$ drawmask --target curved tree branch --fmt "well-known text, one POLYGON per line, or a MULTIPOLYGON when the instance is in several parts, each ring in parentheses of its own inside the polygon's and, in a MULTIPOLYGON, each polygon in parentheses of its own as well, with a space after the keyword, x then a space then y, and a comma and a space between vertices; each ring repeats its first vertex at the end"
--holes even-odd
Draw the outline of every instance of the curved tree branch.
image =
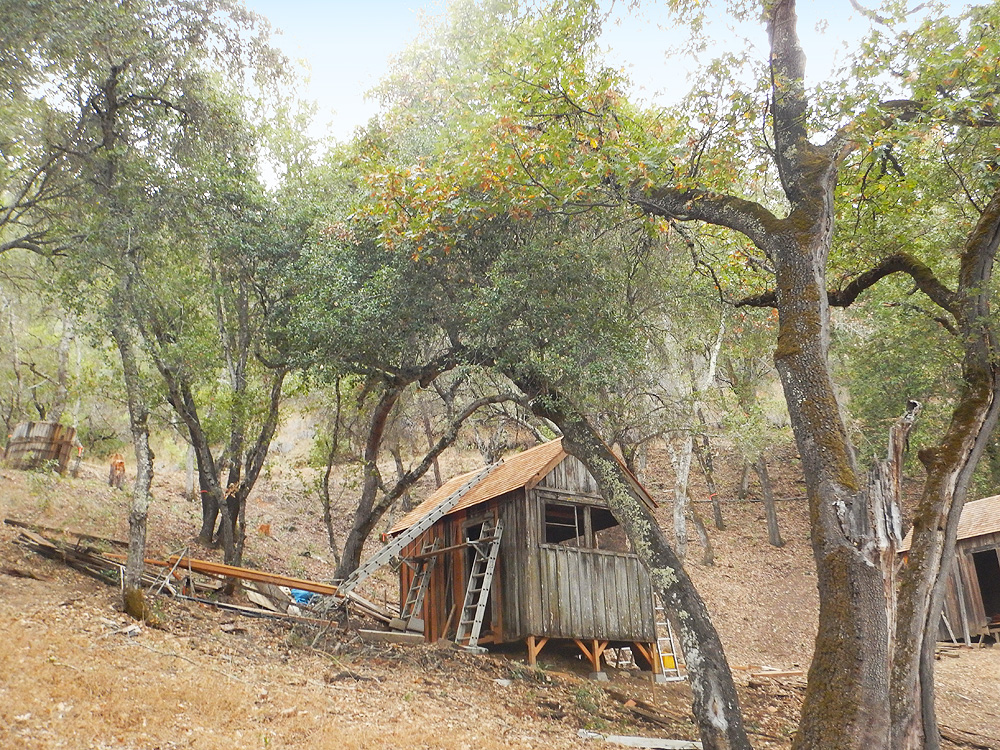
MULTIPOLYGON (((872 287, 884 278, 895 273, 903 273, 911 277, 919 289, 940 308, 957 317, 959 313, 955 293, 946 287, 937 277, 929 266, 907 253, 895 253, 884 258, 875 266, 856 277, 843 289, 828 291, 828 300, 831 307, 848 307, 855 302, 860 294, 872 287)), ((776 291, 770 290, 761 294, 747 297, 734 303, 736 307, 775 307, 777 303, 776 291)))
POLYGON ((734 230, 742 233, 758 246, 763 246, 767 237, 771 236, 777 232, 781 221, 763 206, 755 202, 728 195, 715 193, 700 189, 681 189, 670 187, 661 187, 647 191, 633 190, 628 197, 629 201, 646 213, 679 221, 702 221, 734 230))

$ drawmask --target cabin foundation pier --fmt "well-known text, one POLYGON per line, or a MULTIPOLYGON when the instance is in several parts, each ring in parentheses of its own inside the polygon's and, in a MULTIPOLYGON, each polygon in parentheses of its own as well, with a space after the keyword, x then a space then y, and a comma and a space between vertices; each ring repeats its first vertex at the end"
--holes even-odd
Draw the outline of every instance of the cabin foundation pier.
MULTIPOLYGON (((655 643, 649 643, 633 642, 633 653, 638 655, 637 662, 645 662, 649 669, 649 674, 652 682, 659 684, 667 683, 669 681, 664 673, 664 664, 655 643)), ((669 658, 673 659, 672 654, 669 658)))
POLYGON ((537 656, 550 638, 544 637, 528 636, 526 640, 528 656, 528 665, 533 668, 537 666, 537 656))
POLYGON ((592 668, 589 678, 598 681, 609 681, 607 673, 602 670, 601 666, 603 654, 608 645, 608 641, 590 640, 589 645, 582 640, 578 639, 573 640, 584 655, 590 661, 592 668))

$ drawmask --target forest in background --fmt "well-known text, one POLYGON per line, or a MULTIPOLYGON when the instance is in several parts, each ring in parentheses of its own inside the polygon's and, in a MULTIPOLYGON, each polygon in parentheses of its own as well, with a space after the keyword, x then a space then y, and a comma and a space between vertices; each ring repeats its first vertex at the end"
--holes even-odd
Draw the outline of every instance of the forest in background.
MULTIPOLYGON (((699 37, 705 7, 676 2, 677 18, 692 30, 685 53, 705 60, 684 101, 669 110, 631 104, 624 74, 604 66, 595 43, 604 15, 596 2, 453 2, 396 61, 376 91, 383 111, 346 144, 318 144, 303 136, 310 106, 295 99, 295 69, 270 43, 267 23, 230 1, 148 2, 3 3, 0 143, 0 411, 8 431, 25 419, 74 425, 89 455, 135 450, 129 570, 141 565, 152 472, 151 434, 180 442, 176 463, 191 462, 202 502, 201 541, 220 545, 225 560, 239 565, 246 541, 245 508, 284 415, 306 410, 324 415, 311 461, 322 470, 328 530, 331 492, 353 492, 358 500, 347 536, 329 539, 341 579, 358 565, 363 545, 380 521, 429 472, 439 481, 437 457, 460 439, 493 461, 516 442, 559 435, 604 483, 613 509, 678 618, 686 653, 693 654, 694 709, 706 747, 749 747, 726 666, 703 605, 683 571, 688 524, 724 523, 717 505, 710 520, 693 514, 685 479, 693 463, 709 478, 719 443, 739 452, 766 487, 768 448, 795 439, 813 512, 822 623, 797 747, 935 747, 932 642, 959 512, 967 495, 991 494, 1000 461, 992 435, 998 408, 991 279, 1000 223, 996 101, 1000 44, 996 3, 976 6, 953 18, 932 5, 865 10, 873 29, 835 79, 806 91, 792 0, 726 8, 744 21, 761 16, 771 46, 768 60, 737 53, 712 60, 699 37), (641 477, 644 452, 653 442, 668 447, 676 474, 674 528, 666 533, 640 515, 608 445, 641 477), (900 470, 924 479, 914 506, 913 565, 897 570, 900 470), (332 466, 355 465, 351 487, 331 487, 332 466)), ((134 580, 126 583, 126 605, 140 618, 146 606, 134 580)), ((782 543, 775 518, 770 543, 782 543)))

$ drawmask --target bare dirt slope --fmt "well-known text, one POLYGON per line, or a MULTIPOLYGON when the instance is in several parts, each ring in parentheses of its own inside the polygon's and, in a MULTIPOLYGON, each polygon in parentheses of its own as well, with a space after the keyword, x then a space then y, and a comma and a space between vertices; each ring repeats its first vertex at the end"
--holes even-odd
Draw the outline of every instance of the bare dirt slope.
MULTIPOLYGON (((627 671, 616 673, 607 689, 582 677, 587 668, 577 659, 543 651, 544 670, 529 670, 520 651, 476 657, 446 647, 365 646, 351 630, 331 634, 291 622, 250 619, 191 602, 158 599, 159 624, 132 630, 117 606, 117 589, 34 554, 16 543, 16 529, 0 527, 0 748, 472 748, 586 748, 606 746, 579 731, 694 739, 687 685, 653 686, 627 671), (662 723, 645 721, 636 710, 654 705, 662 723)), ((692 534, 690 569, 716 620, 732 665, 807 666, 816 620, 816 596, 803 502, 785 499, 780 506, 785 548, 768 547, 759 503, 726 504, 727 531, 711 531, 717 564, 709 569, 695 563, 701 552, 692 534)), ((323 580, 332 574, 318 503, 306 491, 309 480, 301 472, 273 472, 250 505, 247 564, 280 573, 323 580)), ((78 480, 6 470, 0 473, 0 516, 120 538, 126 535, 127 495, 104 486, 102 467, 92 466, 78 480)), ((939 706, 943 724, 973 734, 980 746, 1000 748, 1000 648, 971 649, 939 662, 939 706)), ((735 670, 756 748, 788 748, 804 686, 804 678, 763 679, 735 670)), ((163 556, 187 548, 192 556, 218 559, 218 552, 193 545, 199 510, 182 498, 178 482, 158 479, 150 525, 150 555, 163 556)), ((390 576, 363 592, 375 601, 395 597, 390 576)), ((667 472, 654 472, 648 482, 660 496, 673 483, 667 472)), ((780 486, 786 497, 796 496, 793 466, 780 486)))

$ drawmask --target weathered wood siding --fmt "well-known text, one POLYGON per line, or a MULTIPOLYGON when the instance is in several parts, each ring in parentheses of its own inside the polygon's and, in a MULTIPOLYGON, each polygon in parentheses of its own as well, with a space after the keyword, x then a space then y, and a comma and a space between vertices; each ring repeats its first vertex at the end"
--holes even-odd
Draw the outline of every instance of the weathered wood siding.
POLYGON ((61 473, 65 473, 76 443, 76 428, 50 422, 25 422, 17 425, 6 447, 4 457, 8 465, 16 469, 29 469, 46 468, 50 465, 61 473))
MULTIPOLYGON (((430 579, 421 615, 425 625, 425 638, 432 643, 447 635, 445 631, 448 625, 448 616, 451 604, 448 587, 449 575, 448 566, 455 564, 447 553, 438 557, 430 579)), ((439 549, 453 544, 453 527, 445 522, 439 522, 426 531, 416 540, 401 551, 403 557, 419 554, 425 542, 438 540, 439 549)), ((399 596, 400 608, 405 600, 414 575, 413 569, 404 563, 400 568, 400 587, 399 596)))
MULTIPOLYGON (((956 558, 945 589, 943 613, 947 617, 955 636, 959 640, 964 640, 964 630, 968 629, 970 636, 975 637, 986 623, 987 619, 973 555, 984 550, 1000 548, 1000 532, 961 540, 957 543, 956 558)), ((938 640, 950 640, 951 636, 943 620, 939 627, 938 640)))
POLYGON ((539 491, 517 492, 517 501, 501 504, 500 511, 505 527, 500 559, 503 563, 502 582, 505 599, 503 615, 503 636, 506 641, 520 640, 530 635, 552 637, 646 642, 655 640, 655 625, 652 601, 652 590, 647 573, 635 555, 631 554, 542 543, 544 504, 545 498, 581 502, 605 505, 594 497, 599 492, 593 479, 580 462, 570 456, 535 486, 539 491))
MULTIPOLYGON (((537 490, 520 488, 490 500, 487 504, 447 516, 425 534, 425 538, 439 538, 442 547, 461 543, 464 524, 487 513, 496 512, 505 524, 491 596, 491 621, 484 624, 482 642, 515 642, 530 635, 630 642, 652 642, 655 638, 652 590, 647 573, 634 554, 543 543, 544 499, 606 507, 592 476, 578 460, 569 456, 536 483, 537 490)), ((466 551, 460 549, 442 554, 433 573, 424 608, 425 635, 430 641, 453 636, 466 580, 466 551)), ((400 600, 404 600, 412 573, 403 565, 400 577, 400 600)), ((410 545, 403 554, 414 554, 420 550, 422 539, 410 545)))
POLYGON ((655 630, 651 606, 643 604, 651 601, 652 593, 648 577, 636 556, 626 554, 544 544, 538 551, 540 620, 529 624, 529 630, 543 636, 624 641, 655 641, 655 630))
POLYGON ((575 456, 568 456, 555 467, 534 486, 540 489, 548 489, 599 498, 601 494, 596 482, 585 466, 575 456))
POLYGON ((498 562, 496 581, 500 583, 504 593, 505 604, 502 617, 502 630, 506 641, 520 640, 532 634, 524 629, 530 620, 529 613, 536 609, 537 592, 540 585, 537 564, 533 564, 534 557, 533 550, 536 546, 539 534, 538 525, 535 521, 535 515, 525 502, 525 490, 521 488, 502 497, 503 502, 498 505, 500 517, 504 524, 504 530, 498 562))

